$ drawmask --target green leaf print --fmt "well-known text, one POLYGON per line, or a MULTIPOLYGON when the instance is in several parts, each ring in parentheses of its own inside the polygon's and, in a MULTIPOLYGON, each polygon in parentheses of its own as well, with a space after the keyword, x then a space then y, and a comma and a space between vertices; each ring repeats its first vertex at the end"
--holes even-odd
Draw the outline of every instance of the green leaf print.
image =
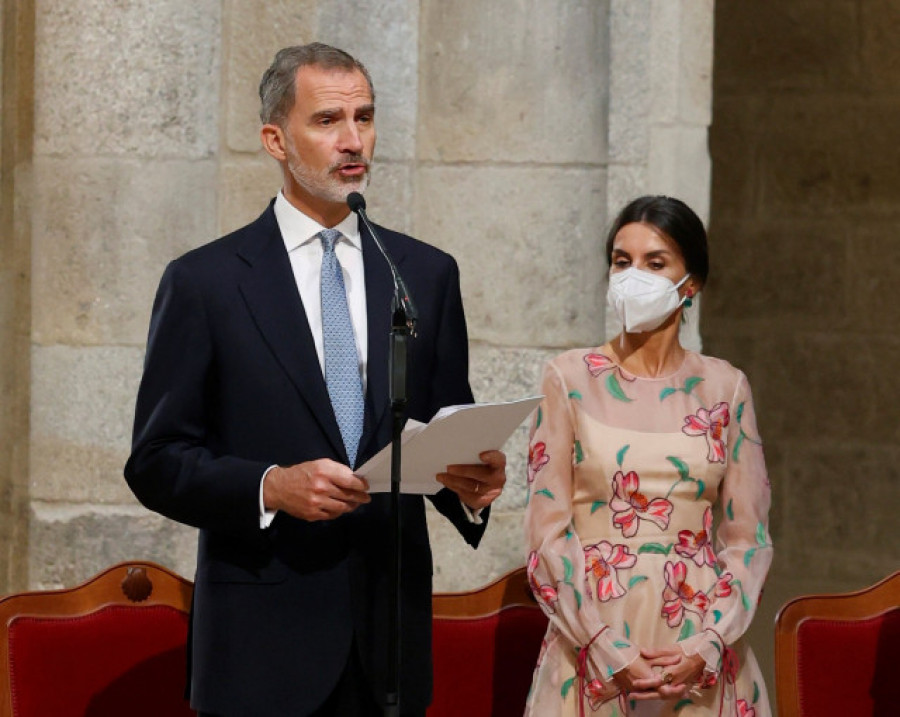
POLYGON ((631 588, 640 583, 647 580, 649 577, 642 575, 639 575, 631 577, 628 583, 628 587, 631 588))
POLYGON ((574 573, 574 569, 572 563, 567 557, 563 556, 562 560, 564 568, 564 575, 563 582, 569 585, 572 585, 572 577, 574 573))
POLYGON ((561 695, 564 700, 567 696, 574 683, 576 678, 572 677, 564 682, 561 688, 561 695))
POLYGON ((732 453, 732 457, 735 462, 739 462, 739 454, 741 446, 744 440, 745 436, 743 432, 741 432, 738 437, 735 443, 732 453))
POLYGON ((753 694, 752 703, 755 704, 759 701, 760 694, 760 690, 757 682, 754 680, 753 687, 753 694))
POLYGON ((686 394, 691 392, 696 386, 704 380, 702 377, 697 376, 693 376, 688 378, 685 382, 683 390, 686 394))
POLYGON ((575 390, 569 392, 568 397, 571 399, 582 400, 582 395, 579 391, 575 390))
POLYGON ((760 522, 757 526, 756 535, 756 539, 758 544, 762 547, 767 545, 766 540, 766 533, 765 526, 760 522))
POLYGON ((621 468, 623 463, 624 457, 630 447, 630 444, 626 444, 617 452, 616 456, 617 464, 621 468))
POLYGON ((692 621, 688 620, 685 620, 677 640, 682 641, 695 634, 695 627, 692 621))
POLYGON ((596 510, 608 504, 606 503, 608 502, 600 500, 602 501, 596 501, 592 503, 590 511, 592 515, 596 510))
POLYGON ((714 624, 718 624, 720 621, 722 617, 722 612, 719 610, 715 609, 713 610, 714 620, 714 624))
POLYGON ((684 461, 677 457, 673 456, 667 456, 666 459, 675 466, 682 480, 688 480, 690 479, 688 466, 684 461))
POLYGON ((736 419, 739 424, 741 422, 745 404, 745 402, 741 402, 738 406, 736 410, 736 419))
POLYGON ((750 548, 745 552, 743 560, 745 566, 749 567, 751 561, 755 554, 756 554, 757 548, 750 548))
POLYGON ((577 610, 578 608, 580 610, 582 603, 582 596, 579 590, 574 590, 574 594, 576 599, 577 610))
POLYGON ((614 646, 620 649, 623 649, 631 647, 631 643, 624 641, 618 640, 614 642, 614 646))
POLYGON ((673 543, 667 546, 657 543, 647 543, 638 547, 638 554, 649 553, 668 555, 673 547, 673 543))
POLYGON ((542 408, 543 407, 539 406, 537 411, 535 428, 539 428, 542 422, 542 408))
POLYGON ((660 393, 659 400, 662 401, 666 399, 669 396, 677 392, 677 389, 671 387, 663 388, 660 393))
POLYGON ((624 623, 624 629, 625 637, 630 640, 630 627, 627 621, 625 622, 624 623))
POLYGON ((733 500, 729 500, 729 501, 726 507, 726 514, 729 520, 734 520, 733 505, 733 500))
POLYGON ((678 712, 689 705, 695 704, 689 699, 684 699, 675 704, 673 708, 673 712, 678 712))
POLYGON ((576 465, 584 461, 584 457, 582 447, 580 441, 576 440, 574 444, 574 453, 575 461, 576 465))
POLYGON ((699 500, 703 493, 705 489, 705 485, 703 481, 699 479, 696 480, 698 488, 697 492, 696 499, 699 500))
POLYGON ((535 495, 543 495, 551 499, 551 500, 555 500, 555 496, 552 492, 545 488, 539 490, 535 492, 535 495))
POLYGON ((633 400, 626 395, 620 385, 614 373, 607 374, 607 377, 605 383, 607 389, 612 396, 618 400, 625 402, 630 402, 633 400))
POLYGON ((732 585, 737 587, 740 591, 741 594, 742 604, 745 610, 750 611, 752 606, 748 597, 745 593, 741 582, 738 578, 732 582, 732 585))

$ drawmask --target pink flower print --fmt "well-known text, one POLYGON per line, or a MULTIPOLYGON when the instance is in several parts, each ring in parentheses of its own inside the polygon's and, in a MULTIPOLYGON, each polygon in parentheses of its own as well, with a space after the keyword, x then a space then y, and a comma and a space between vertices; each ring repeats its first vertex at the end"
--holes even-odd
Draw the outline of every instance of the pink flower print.
POLYGON ((537 551, 532 551, 529 555, 527 566, 527 572, 528 580, 531 590, 538 602, 542 604, 546 612, 555 613, 556 611, 554 603, 558 602, 558 591, 552 585, 546 584, 540 584, 534 574, 538 564, 538 555, 537 551))
POLYGON ((528 474, 527 479, 528 483, 533 483, 537 473, 545 465, 549 462, 549 455, 546 454, 546 446, 544 442, 538 442, 529 447, 528 466, 528 474))
POLYGON ((613 525, 620 528, 624 537, 633 537, 638 531, 640 520, 649 520, 662 529, 667 529, 669 522, 669 517, 673 507, 667 499, 657 498, 650 501, 639 491, 639 478, 636 472, 631 471, 626 474, 619 470, 613 477, 614 498, 610 502, 610 508, 614 512, 613 525))
POLYGON ((737 710, 739 717, 755 717, 756 713, 754 707, 747 702, 747 701, 743 699, 739 699, 737 702, 737 710))
POLYGON ((726 455, 724 437, 724 429, 728 426, 730 418, 727 402, 720 402, 714 406, 712 410, 708 411, 704 408, 699 409, 697 414, 685 417, 682 431, 686 434, 692 436, 705 436, 708 444, 708 460, 711 464, 715 462, 724 463, 726 455))
POLYGON ((593 545, 589 546, 584 549, 586 575, 593 574, 597 581, 597 595, 600 601, 604 602, 626 595, 626 590, 618 580, 617 569, 634 567, 636 560, 636 555, 630 553, 626 545, 613 545, 605 540, 593 545))
POLYGON ((679 626, 682 622, 685 610, 693 612, 702 617, 707 611, 709 604, 709 597, 703 592, 695 589, 685 582, 687 570, 685 563, 679 561, 675 563, 667 561, 665 567, 666 586, 663 591, 664 604, 661 613, 666 619, 668 626, 673 628, 679 626))
POLYGON ((588 703, 592 711, 598 710, 605 700, 605 689, 603 684, 600 680, 595 678, 589 681, 584 680, 583 694, 588 699, 588 703))
POLYGON ((587 365, 590 375, 596 378, 601 375, 606 371, 617 368, 615 363, 611 359, 604 355, 595 353, 590 353, 584 356, 584 360, 587 365))
POLYGON ((724 572, 718 579, 714 588, 714 596, 722 598, 727 597, 731 595, 732 591, 731 583, 733 579, 733 575, 728 572, 724 572))
POLYGON ((713 566, 716 562, 711 543, 712 523, 713 519, 711 507, 707 507, 703 516, 703 529, 697 533, 687 530, 683 530, 678 533, 679 544, 673 548, 680 556, 691 559, 700 567, 706 565, 713 566))

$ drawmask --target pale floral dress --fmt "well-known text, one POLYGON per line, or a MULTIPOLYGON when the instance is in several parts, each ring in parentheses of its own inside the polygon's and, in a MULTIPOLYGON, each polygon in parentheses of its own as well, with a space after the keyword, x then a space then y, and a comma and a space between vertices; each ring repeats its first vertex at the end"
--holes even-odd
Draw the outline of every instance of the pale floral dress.
POLYGON ((726 362, 689 351, 677 372, 662 378, 640 378, 626 373, 601 349, 579 349, 560 354, 545 367, 542 391, 545 397, 535 415, 529 452, 528 495, 525 524, 530 584, 550 621, 527 703, 526 715, 680 716, 715 715, 767 717, 771 714, 765 687, 755 656, 740 640, 751 622, 773 554, 767 527, 770 491, 748 382, 744 374, 726 362), (641 647, 669 646, 677 642, 687 655, 698 654, 707 662, 702 684, 681 700, 634 701, 621 694, 611 676, 637 658, 641 647))

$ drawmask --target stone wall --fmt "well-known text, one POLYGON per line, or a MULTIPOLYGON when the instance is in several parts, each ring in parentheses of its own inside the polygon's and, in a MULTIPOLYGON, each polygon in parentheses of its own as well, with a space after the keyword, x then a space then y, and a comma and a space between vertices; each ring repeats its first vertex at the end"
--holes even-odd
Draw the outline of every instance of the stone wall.
POLYGON ((754 390, 774 493, 772 530, 776 557, 753 633, 757 646, 771 652, 773 614, 787 599, 801 593, 857 590, 896 570, 900 562, 896 520, 900 505, 900 385, 895 368, 900 360, 900 304, 889 295, 900 282, 900 167, 896 148, 900 142, 900 8, 896 3, 795 0, 781 3, 716 3, 714 117, 710 138, 713 167, 711 226, 713 265, 704 314, 704 337, 710 352, 728 358, 746 370, 754 390))
MULTIPOLYGON (((0 533, 9 562, 0 591, 25 583, 38 588, 75 584, 113 562, 130 558, 151 558, 191 576, 196 538, 194 531, 151 514, 135 503, 122 478, 150 310, 157 281, 168 260, 256 217, 281 183, 277 167, 259 147, 256 87, 261 72, 279 47, 319 39, 345 48, 369 65, 378 92, 378 162, 368 199, 372 217, 447 249, 459 258, 472 342, 472 382, 479 400, 506 399, 535 392, 542 361, 567 346, 599 343, 604 331, 602 242, 610 212, 636 193, 659 190, 687 197, 704 215, 708 204, 709 161, 704 145, 709 120, 712 0, 502 0, 492 3, 403 0, 245 2, 214 0, 117 3, 112 0, 4 0, 5 17, 14 9, 33 20, 34 69, 18 73, 34 86, 33 126, 12 145, 34 165, 18 195, 10 188, 6 81, 4 85, 3 201, 22 233, 4 235, 0 327, 3 391, 0 515, 19 530, 0 533), (16 195, 28 198, 31 204, 9 204, 16 195)), ((484 546, 474 554, 432 514, 437 588, 457 590, 482 583, 523 562, 520 525, 524 499, 525 426, 509 444, 509 488, 496 507, 484 546)))

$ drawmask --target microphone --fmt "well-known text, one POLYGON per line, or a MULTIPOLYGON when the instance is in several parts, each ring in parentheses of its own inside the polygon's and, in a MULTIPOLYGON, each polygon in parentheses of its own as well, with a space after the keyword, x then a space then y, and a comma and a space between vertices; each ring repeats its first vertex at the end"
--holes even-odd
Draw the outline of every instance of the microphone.
POLYGON ((409 291, 396 266, 388 254, 376 231, 370 222, 365 211, 366 205, 365 197, 358 192, 351 192, 347 197, 347 205, 361 219, 371 235, 376 245, 386 261, 391 271, 394 287, 394 294, 392 308, 395 314, 399 309, 404 315, 406 325, 411 335, 416 337, 416 326, 418 315, 409 291))

